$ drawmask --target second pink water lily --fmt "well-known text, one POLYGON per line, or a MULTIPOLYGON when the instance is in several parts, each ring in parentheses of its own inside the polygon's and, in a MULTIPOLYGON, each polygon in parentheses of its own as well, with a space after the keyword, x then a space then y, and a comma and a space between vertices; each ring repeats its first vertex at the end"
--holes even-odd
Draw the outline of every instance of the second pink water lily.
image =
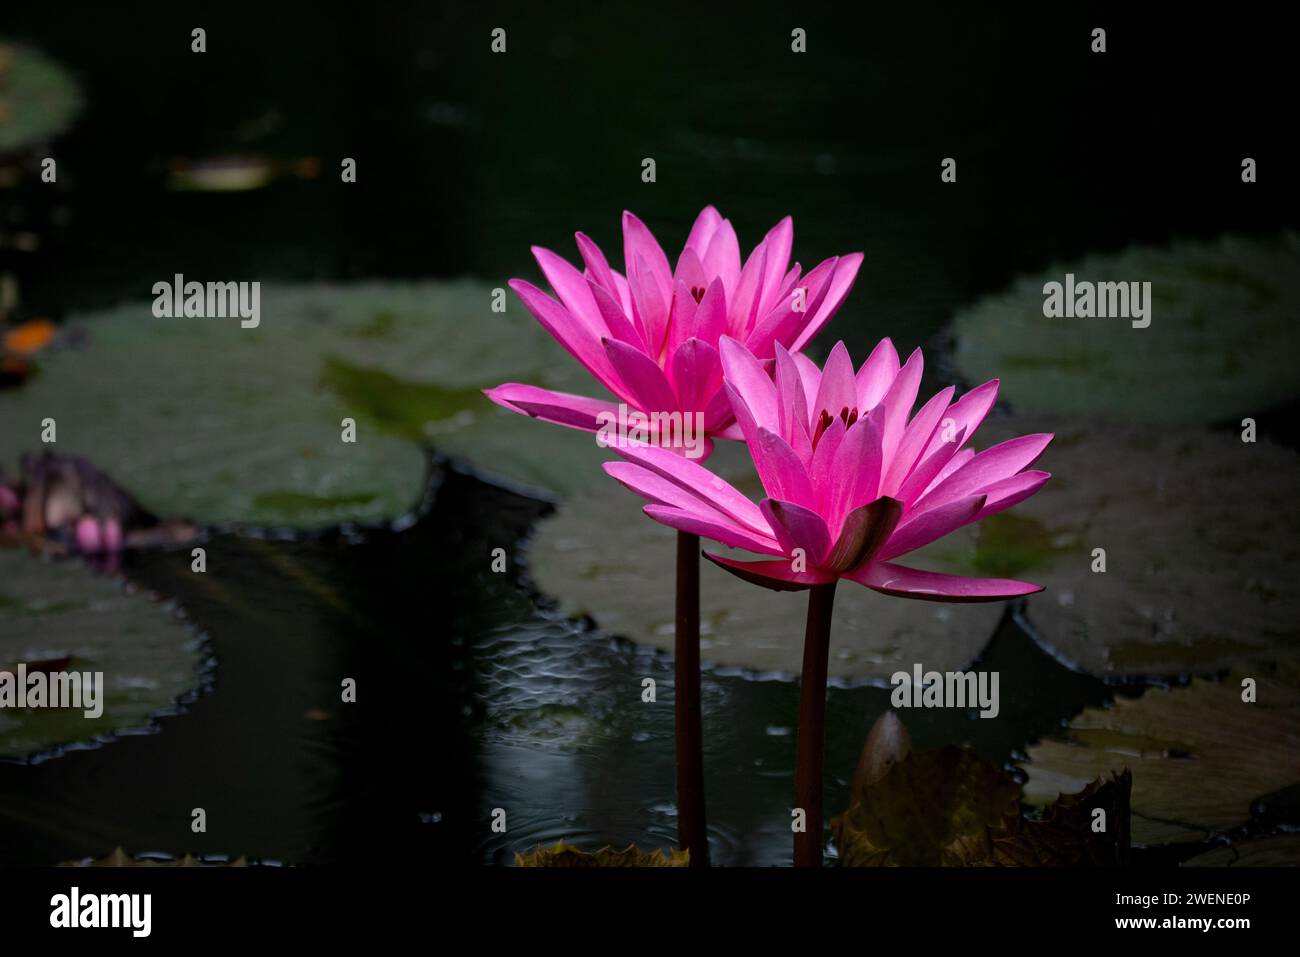
POLYGON ((856 373, 843 342, 834 347, 823 370, 805 357, 776 346, 774 376, 740 343, 723 338, 719 355, 725 372, 724 387, 768 498, 757 504, 704 467, 658 448, 620 448, 623 461, 604 466, 612 476, 651 502, 644 510, 653 518, 676 529, 776 558, 751 562, 712 554, 707 557, 739 576, 771 588, 797 590, 847 579, 897 597, 959 602, 1002 600, 1042 590, 1040 586, 1008 579, 974 578, 926 571, 897 564, 894 560, 959 528, 1013 506, 1041 489, 1050 474, 1029 468, 1050 442, 1051 434, 1034 434, 1011 439, 978 452, 966 445, 996 400, 997 379, 981 385, 954 402, 954 388, 945 388, 912 414, 921 380, 923 358, 918 348, 902 366, 891 342, 883 339, 856 373))
MULTIPOLYGON (((527 281, 516 279, 509 283, 536 319, 621 403, 642 413, 697 413, 704 432, 710 436, 740 439, 731 405, 722 389, 723 370, 717 344, 723 336, 731 337, 760 359, 772 360, 778 346, 797 352, 824 327, 848 294, 861 262, 861 253, 832 257, 804 275, 799 264, 790 265, 794 226, 788 216, 771 229, 742 265, 737 237, 732 225, 710 205, 698 215, 674 268, 648 228, 630 212, 623 214, 624 274, 612 268, 598 246, 580 231, 575 235, 586 273, 551 251, 535 246, 533 252, 558 301, 527 281)), ((576 429, 598 432, 602 414, 617 415, 618 405, 607 400, 552 391, 526 384, 508 383, 487 391, 487 396, 503 407, 576 429)))

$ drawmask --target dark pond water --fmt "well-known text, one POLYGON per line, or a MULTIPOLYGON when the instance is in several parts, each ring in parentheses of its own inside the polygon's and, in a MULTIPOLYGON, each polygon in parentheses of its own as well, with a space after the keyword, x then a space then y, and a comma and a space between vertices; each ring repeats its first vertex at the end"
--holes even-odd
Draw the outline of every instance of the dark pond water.
MULTIPOLYGON (((0 191, 6 222, 41 234, 40 252, 2 255, 21 280, 24 311, 57 316, 147 294, 153 280, 168 275, 292 280, 430 276, 535 277, 527 250, 533 242, 568 252, 575 227, 614 249, 619 210, 631 207, 673 243, 710 201, 734 219, 746 247, 783 214, 795 215, 797 254, 806 265, 843 250, 865 250, 866 263, 836 328, 855 351, 887 333, 903 348, 931 343, 957 308, 1048 262, 1129 243, 1293 226, 1295 210, 1274 191, 1233 189, 1243 141, 1262 151, 1272 138, 1278 94, 1264 76, 1251 98, 1199 51, 1191 29, 1134 27, 1100 68, 1086 53, 1087 18, 1038 6, 995 22, 895 7, 816 11, 760 2, 740 16, 694 4, 558 13, 540 5, 485 12, 477 5, 354 5, 299 3, 186 10, 158 2, 64 14, 53 4, 7 9, 3 33, 40 45, 76 70, 89 96, 82 122, 59 143, 60 185, 0 191), (238 154, 264 156, 282 172, 266 189, 228 195, 165 190, 171 163, 238 154), (960 157, 959 186, 939 188, 941 157, 960 157), (341 156, 358 159, 359 183, 343 188, 335 173, 341 156), (489 56, 488 32, 499 24, 509 30, 509 55, 489 56), (788 55, 791 26, 809 30, 808 59, 788 55), (209 54, 188 53, 189 29, 207 27, 209 54), (314 180, 293 171, 302 159, 319 158, 324 173, 314 180), (640 183, 641 159, 657 158, 658 182, 640 183)), ((209 576, 194 576, 175 552, 133 555, 125 574, 184 607, 216 657, 211 688, 159 730, 28 766, 0 764, 0 864, 41 864, 110 850, 232 854, 284 862, 508 861, 513 850, 556 839, 666 846, 674 840, 671 703, 639 704, 643 676, 670 687, 671 659, 554 615, 518 575, 491 575, 483 556, 500 541, 522 541, 546 505, 438 466, 427 511, 402 530, 345 531, 308 539, 216 531, 208 545, 209 576), (357 676, 366 707, 338 706, 338 675, 357 676), (509 808, 509 834, 493 836, 486 813, 509 808), (206 808, 209 832, 194 836, 185 808, 206 808)), ((703 683, 714 860, 724 864, 786 864, 797 692, 794 683, 710 670, 703 683)), ((1057 665, 1008 617, 985 649, 986 667, 1003 673, 1002 721, 981 722, 964 713, 919 711, 908 727, 918 747, 967 741, 996 762, 1114 690, 1057 665)), ((866 729, 888 703, 885 688, 832 688, 828 719, 828 811, 838 811, 866 729)), ((1216 43, 1234 43, 1231 27, 1217 23, 1216 43)))

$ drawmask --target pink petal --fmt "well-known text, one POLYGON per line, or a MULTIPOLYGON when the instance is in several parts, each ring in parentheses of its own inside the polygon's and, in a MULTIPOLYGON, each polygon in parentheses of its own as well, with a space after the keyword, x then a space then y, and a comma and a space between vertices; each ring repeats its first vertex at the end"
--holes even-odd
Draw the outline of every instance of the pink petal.
POLYGON ((788 267, 793 243, 793 225, 791 216, 786 216, 766 234, 762 244, 765 248, 765 263, 762 282, 756 310, 757 315, 763 315, 775 305, 781 282, 788 267))
POLYGON ((619 293, 613 273, 603 253, 595 243, 582 232, 577 232, 574 236, 587 269, 595 283, 612 296, 618 297, 619 293))
POLYGON ((825 294, 812 318, 800 334, 793 347, 795 351, 803 349, 824 327, 834 315, 851 289, 863 259, 862 253, 853 253, 838 258, 833 277, 825 294))
POLYGON ((777 388, 779 433, 789 441, 801 458, 807 458, 811 451, 811 438, 808 431, 809 419, 808 408, 799 366, 783 346, 777 343, 775 354, 775 383, 777 388))
POLYGON ((993 379, 967 392, 949 408, 941 423, 941 428, 932 439, 926 451, 927 455, 936 450, 944 441, 944 433, 951 435, 963 429, 968 440, 972 437, 995 402, 999 387, 999 380, 993 379))
POLYGON ((532 251, 544 275, 561 302, 571 315, 580 320, 593 337, 597 339, 609 333, 590 290, 589 282, 582 274, 563 258, 541 247, 533 246, 532 251))
POLYGON ((656 447, 626 448, 616 450, 619 456, 669 480, 708 505, 761 535, 771 536, 770 526, 757 505, 720 477, 699 464, 669 450, 656 447))
POLYGON ((103 549, 104 544, 99 524, 95 518, 89 515, 84 515, 77 520, 75 527, 75 537, 79 551, 84 554, 99 554, 103 549))
POLYGON ((682 409, 692 411, 704 411, 707 401, 719 392, 722 382, 722 369, 718 351, 702 339, 690 338, 681 344, 674 352, 670 367, 671 371, 672 385, 682 409))
POLYGON ((815 449, 811 449, 811 455, 804 454, 796 446, 796 451, 807 464, 809 478, 818 497, 818 503, 827 519, 832 533, 838 532, 838 524, 843 515, 835 510, 841 505, 835 494, 837 488, 842 484, 840 475, 837 471, 839 449, 847 433, 847 428, 841 418, 836 417, 821 436, 815 449))
POLYGON ((513 411, 572 428, 592 432, 599 431, 603 422, 617 422, 618 406, 613 402, 552 391, 529 385, 508 383, 492 389, 484 390, 484 394, 495 403, 513 411), (601 419, 602 415, 613 418, 601 419))
POLYGON ((793 555, 796 548, 802 549, 808 564, 815 566, 820 564, 830 548, 830 534, 823 519, 815 512, 793 502, 765 499, 759 506, 768 519, 782 554, 793 555))
POLYGON ((758 442, 756 447, 751 446, 750 451, 769 497, 815 508, 817 501, 805 468, 789 444, 777 434, 761 427, 758 430, 758 442))
POLYGON ((792 562, 788 559, 776 560, 740 561, 705 552, 705 557, 743 580, 775 590, 786 591, 804 590, 815 585, 829 584, 837 579, 835 575, 813 568, 799 572, 794 571, 792 562))
POLYGON ((622 223, 623 229, 625 264, 629 282, 637 262, 641 261, 645 264, 643 282, 652 283, 660 302, 666 303, 671 296, 672 272, 664 251, 651 232, 640 219, 630 212, 624 210, 622 223))
POLYGON ((697 217, 693 225, 686 242, 686 248, 692 250, 698 257, 702 259, 715 232, 723 221, 722 217, 716 209, 711 205, 704 208, 697 217))
POLYGON ((902 439, 891 461, 881 486, 883 493, 894 495, 917 463, 922 452, 928 446, 955 391, 954 387, 948 387, 931 398, 913 418, 904 431, 902 439))
POLYGON ((676 396, 660 366, 644 353, 624 343, 611 339, 605 339, 603 344, 610 363, 640 410, 647 412, 676 410, 678 406, 676 396))
POLYGON ((923 357, 919 347, 911 354, 880 404, 883 410, 882 427, 882 452, 886 465, 883 473, 887 476, 918 393, 923 367, 923 357))
POLYGON ((834 417, 850 410, 856 410, 856 391, 852 361, 844 342, 840 341, 833 347, 824 367, 818 393, 811 407, 813 421, 809 423, 815 430, 816 420, 824 410, 834 417))
POLYGON ((742 270, 731 306, 731 316, 730 333, 736 338, 745 340, 755 323, 766 261, 766 247, 762 243, 754 249, 742 270))
POLYGON ((982 493, 987 499, 985 506, 972 521, 978 521, 1009 508, 1032 496, 1051 478, 1050 473, 1036 470, 1027 470, 986 487, 982 493))
POLYGON ((759 538, 735 523, 709 520, 701 517, 696 512, 689 512, 669 506, 652 504, 644 506, 643 511, 653 519, 669 527, 728 545, 767 554, 781 554, 779 550, 771 540, 759 538))
POLYGON ((911 516, 899 526, 880 553, 879 558, 886 561, 931 543, 973 520, 985 505, 986 497, 981 494, 972 496, 911 516))
POLYGON ((734 229, 728 220, 722 219, 711 237, 705 254, 701 257, 704 268, 707 275, 722 279, 728 302, 734 299, 741 269, 739 246, 734 229))
POLYGON ((857 374, 856 381, 858 400, 857 407, 864 414, 877 406, 889 390, 899 373, 900 364, 896 349, 889 338, 884 338, 876 346, 857 374))
POLYGON ((719 342, 719 351, 724 373, 724 379, 745 402, 757 426, 778 432, 780 420, 777 403, 776 387, 769 374, 749 350, 732 338, 724 336, 719 342))
POLYGON ((771 354, 774 344, 779 343, 794 351, 793 343, 820 307, 830 287, 836 260, 829 260, 812 271, 796 289, 787 293, 764 315, 759 316, 745 340, 746 345, 757 357, 766 358, 771 354), (797 293, 798 289, 804 290, 801 298, 797 293))
POLYGON ((827 501, 826 512, 837 525, 851 511, 878 498, 880 472, 882 463, 881 438, 878 413, 873 412, 864 419, 859 419, 846 431, 844 440, 837 451, 833 468, 834 482, 832 495, 827 501))
POLYGON ((997 482, 1010 477, 1031 465, 1042 453, 1052 438, 1052 434, 1032 434, 1011 439, 978 453, 950 476, 924 495, 917 503, 918 509, 930 509, 981 491, 997 482))
POLYGON ((871 562, 893 533, 902 514, 902 505, 897 500, 887 497, 882 497, 872 502, 856 508, 846 516, 840 536, 825 563, 827 569, 841 573, 871 562))
POLYGON ((513 279, 508 283, 532 314, 549 334, 554 338, 608 389, 617 395, 623 394, 623 387, 600 345, 599 339, 593 337, 587 329, 572 317, 564 307, 531 284, 523 280, 513 279))
POLYGON ((688 289, 697 288, 703 289, 708 286, 710 277, 708 277, 696 252, 689 245, 684 248, 679 256, 676 268, 674 272, 674 281, 684 283, 688 289))
POLYGON ((640 329, 635 326, 609 292, 592 281, 588 280, 588 287, 592 293, 594 301, 610 336, 619 341, 624 342, 640 351, 646 351, 648 347, 640 329))
POLYGON ((695 336, 711 344, 717 343, 721 337, 725 335, 729 328, 728 321, 726 294, 721 279, 715 277, 708 285, 695 313, 695 336))
POLYGON ((970 449, 959 451, 966 435, 965 430, 961 429, 955 433, 951 442, 942 442, 924 457, 918 465, 910 472, 901 485, 895 496, 908 507, 931 487, 974 455, 974 451, 970 449), (958 456, 964 456, 961 461, 954 465, 958 456))
POLYGON ((1044 587, 1010 579, 972 578, 913 569, 886 562, 876 562, 846 576, 874 590, 896 597, 949 602, 983 602, 1009 599, 1042 591, 1044 587))
POLYGON ((634 314, 639 320, 652 357, 657 358, 663 347, 671 304, 672 291, 671 284, 666 295, 661 293, 648 265, 641 256, 628 273, 628 281, 634 308, 634 314))

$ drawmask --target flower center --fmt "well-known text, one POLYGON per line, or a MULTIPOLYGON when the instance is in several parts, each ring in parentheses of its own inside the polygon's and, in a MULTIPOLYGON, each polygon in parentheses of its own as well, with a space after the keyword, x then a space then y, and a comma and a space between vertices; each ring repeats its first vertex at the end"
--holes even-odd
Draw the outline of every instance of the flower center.
POLYGON ((859 416, 859 411, 855 408, 843 407, 838 416, 833 416, 828 410, 822 410, 819 415, 812 439, 812 445, 815 449, 826 429, 831 426, 837 417, 845 424, 846 428, 856 422, 859 416))

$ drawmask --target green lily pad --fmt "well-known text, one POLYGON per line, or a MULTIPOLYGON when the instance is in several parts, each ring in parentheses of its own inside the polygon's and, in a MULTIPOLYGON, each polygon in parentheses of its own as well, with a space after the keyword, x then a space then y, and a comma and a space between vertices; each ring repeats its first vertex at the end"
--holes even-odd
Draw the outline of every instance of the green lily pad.
POLYGON ((0 708, 0 755, 13 758, 47 752, 60 746, 96 740, 112 733, 150 727, 155 716, 173 709, 178 699, 200 687, 202 651, 198 637, 171 609, 129 589, 118 579, 99 576, 76 562, 48 562, 17 550, 0 550, 0 669, 13 670, 17 665, 64 658, 71 659, 56 671, 103 672, 103 712, 98 718, 86 718, 83 709, 29 708, 0 708))
POLYGON ((41 373, 21 389, 0 393, 0 464, 14 465, 21 450, 40 450, 42 419, 57 421, 57 452, 85 455, 155 514, 212 523, 229 522, 314 528, 346 521, 374 522, 398 517, 419 503, 427 475, 426 444, 502 478, 557 493, 595 479, 603 453, 590 435, 532 421, 494 406, 479 391, 509 378, 572 391, 590 390, 589 377, 516 302, 503 314, 491 312, 491 287, 466 280, 404 284, 262 285, 259 326, 242 329, 238 319, 155 318, 148 300, 80 317, 91 339, 85 352, 58 352, 43 358, 41 373), (342 441, 343 418, 356 421, 356 442, 342 441))
POLYGON ((1028 748, 1026 800, 1043 804, 1110 771, 1132 770, 1132 838, 1143 845, 1203 840, 1248 822, 1254 800, 1300 781, 1300 694, 1295 687, 1257 677, 1257 702, 1244 703, 1238 677, 1218 684, 1198 679, 1186 688, 1147 690, 1140 698, 1118 698, 1109 709, 1087 709, 1066 728, 1066 740, 1047 740, 1028 748))
POLYGON ((1035 497, 939 543, 951 561, 964 564, 968 573, 1020 577, 1046 586, 1046 591, 1028 598, 1027 617, 1040 641, 1071 666, 1105 677, 1205 675, 1249 661, 1270 666, 1292 651, 1300 634, 1300 594, 1292 585, 1300 575, 1300 512, 1294 505, 1300 455, 1263 440, 1243 444, 1239 432, 1217 433, 1086 421, 1011 418, 986 424, 987 441, 1030 432, 1053 431, 1057 435, 1037 465, 1054 476, 1035 497), (1093 572, 1097 548, 1105 549, 1105 572, 1093 572))
POLYGON ((1163 423, 1205 423, 1236 420, 1300 393, 1300 367, 1293 358, 1300 346, 1300 235, 1289 233, 1271 240, 1224 237, 1211 242, 1178 242, 1168 247, 1133 247, 1116 254, 1099 254, 1018 280, 1008 291, 979 302, 953 320, 954 360, 963 377, 974 383, 1001 376, 1003 396, 1018 412, 1032 414, 1101 415, 1163 423), (1126 318, 1050 318, 1043 316, 1045 282, 1063 282, 1070 272, 1077 282, 1151 282, 1151 325, 1135 329, 1126 318))
POLYGON ((11 152, 59 134, 68 128, 80 110, 82 99, 78 85, 59 63, 37 51, 0 39, 0 154, 11 152))
MULTIPOLYGON (((536 588, 556 599, 563 614, 591 617, 606 631, 648 646, 671 650, 674 644, 674 597, 676 533, 642 514, 643 501, 608 478, 604 485, 568 499, 539 524, 528 546, 528 563, 536 588)), ((838 679, 883 679, 918 662, 941 671, 963 669, 977 656, 993 633, 1004 610, 1003 604, 948 604, 890 598, 845 581, 837 589, 828 673, 838 679)), ((701 656, 707 662, 765 673, 799 674, 808 597, 801 593, 777 592, 745 582, 701 559, 701 656)), ((758 498, 757 478, 735 479, 747 469, 743 448, 722 443, 708 465, 754 498, 758 498)), ((909 565, 940 571, 959 570, 932 545, 909 556, 909 565)), ((747 552, 705 542, 704 548, 721 554, 747 556, 747 552)))

